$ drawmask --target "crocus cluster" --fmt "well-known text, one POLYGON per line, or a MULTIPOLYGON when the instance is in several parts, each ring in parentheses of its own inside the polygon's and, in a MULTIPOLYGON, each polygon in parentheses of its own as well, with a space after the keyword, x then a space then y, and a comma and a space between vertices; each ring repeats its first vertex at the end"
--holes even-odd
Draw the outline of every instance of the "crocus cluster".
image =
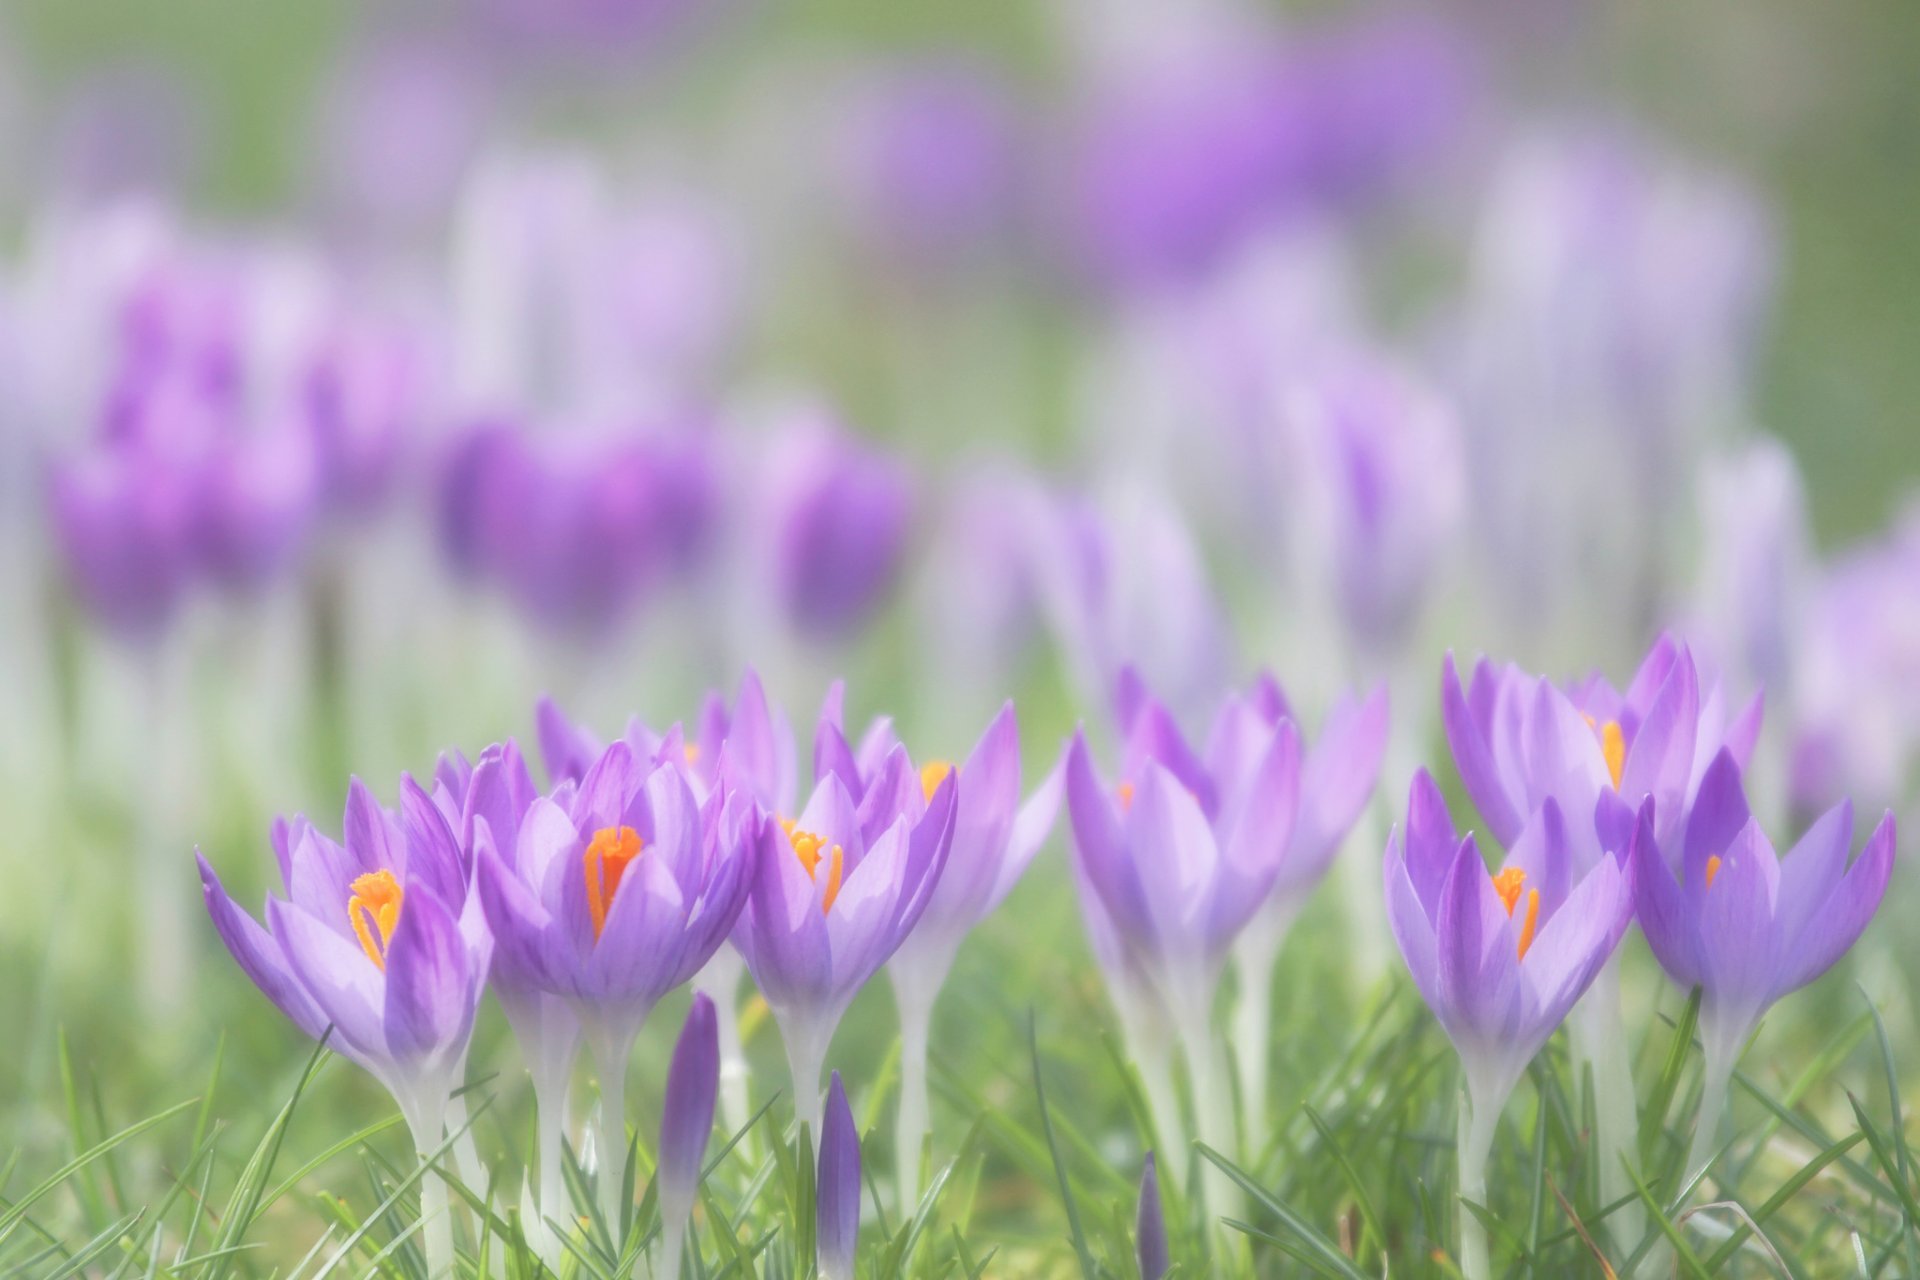
MULTIPOLYGON (((1735 1060, 1770 1004, 1830 968, 1861 934, 1885 891, 1893 854, 1893 817, 1884 819, 1849 869, 1853 810, 1845 802, 1815 823, 1783 863, 1747 807, 1741 776, 1759 730, 1759 699, 1732 714, 1717 682, 1706 685, 1688 648, 1662 636, 1623 693, 1598 676, 1564 686, 1482 661, 1464 686, 1449 657, 1442 684, 1444 720, 1460 777, 1506 859, 1492 872, 1474 836, 1457 834, 1437 785, 1423 769, 1415 778, 1404 823, 1389 843, 1385 866, 1387 911, 1406 966, 1460 1055, 1465 1084, 1459 1153, 1462 1201, 1484 1203, 1487 1160, 1501 1110, 1531 1060, 1571 1014, 1576 1060, 1590 1066, 1602 1159, 1615 1166, 1632 1157, 1637 1130, 1615 968, 1615 948, 1636 919, 1657 960, 1679 986, 1700 991, 1705 1080, 1688 1173, 1705 1171, 1735 1060)), ((1460 1218, 1463 1271, 1471 1278, 1490 1274, 1485 1230, 1464 1206, 1460 1218)))
MULTIPOLYGON (((200 863, 207 907, 236 962, 298 1026, 373 1073, 396 1096, 424 1159, 437 1156, 463 1076, 481 992, 496 992, 533 1079, 539 1114, 540 1191, 530 1236, 551 1253, 572 1229, 563 1165, 574 1057, 584 1045, 601 1086, 590 1142, 600 1221, 616 1245, 634 1226, 621 1190, 632 1156, 624 1103, 628 1059, 655 1006, 733 947, 742 956, 787 1042, 795 1114, 820 1150, 821 1267, 849 1277, 858 1215, 858 1149, 837 1071, 823 1130, 820 1080, 835 1028, 851 999, 892 959, 903 1010, 914 1008, 924 1060, 927 1010, 964 935, 1007 894, 1046 834, 1055 803, 1051 784, 1023 808, 1016 726, 1008 705, 965 763, 917 766, 883 720, 853 749, 842 734, 842 692, 836 684, 817 725, 812 796, 795 811, 791 740, 751 672, 731 708, 712 697, 692 739, 676 724, 657 734, 638 721, 604 747, 546 703, 538 716, 551 782, 542 790, 513 741, 441 760, 430 790, 403 776, 399 811, 386 811, 356 779, 338 844, 300 818, 276 824, 273 842, 288 896, 268 899, 265 928, 234 904, 205 858, 200 863)), ((732 1020, 732 990, 696 994, 668 1082, 658 1171, 663 1255, 676 1268, 720 1088, 722 1019, 732 1020)), ((443 1270, 452 1247, 443 1181, 429 1177, 426 1213, 430 1268, 443 1270)), ((926 1125, 924 1063, 912 1151, 916 1166, 926 1125)))

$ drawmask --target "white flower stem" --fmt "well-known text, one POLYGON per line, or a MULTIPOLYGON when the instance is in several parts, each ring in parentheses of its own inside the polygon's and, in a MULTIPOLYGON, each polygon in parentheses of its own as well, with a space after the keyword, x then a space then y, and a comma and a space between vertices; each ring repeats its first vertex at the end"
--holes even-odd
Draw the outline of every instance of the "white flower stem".
MULTIPOLYGON (((1230 1157, 1236 1152, 1231 1104, 1219 1068, 1210 1019, 1213 991, 1211 984, 1198 979, 1175 985, 1180 994, 1175 999, 1174 1015, 1185 1060, 1199 1138, 1216 1151, 1230 1157)), ((1229 1184, 1224 1174, 1208 1163, 1200 1180, 1213 1216, 1231 1215, 1234 1209, 1229 1184)))
MULTIPOLYGON (((435 1168, 423 1168, 419 1183, 421 1214, 421 1236, 425 1253, 428 1280, 444 1280, 454 1274, 454 1251, 448 1187, 445 1178, 435 1168)), ((403 1108, 417 1154, 423 1165, 432 1160, 442 1144, 446 1103, 445 1094, 429 1089, 417 1101, 403 1108)))
POLYGON ((1717 1150, 1717 1136, 1726 1106, 1736 1054, 1718 1051, 1711 1036, 1704 1040, 1706 1048, 1703 1070, 1703 1084, 1694 1132, 1685 1166, 1685 1180, 1692 1183, 1706 1168, 1717 1150))
POLYGON ((1242 1160, 1256 1158, 1267 1138, 1267 1090, 1271 1059, 1271 1017, 1273 974, 1278 955, 1297 913, 1298 903, 1291 898, 1267 903, 1242 933, 1233 950, 1238 983, 1232 1022, 1232 1049, 1242 1110, 1242 1160))
POLYGON ((685 1216, 677 1212, 662 1217, 660 1250, 653 1274, 656 1280, 677 1280, 680 1273, 687 1225, 685 1216))
MULTIPOLYGON (((1568 1023, 1570 1047, 1577 1078, 1591 1077, 1595 1131, 1594 1141, 1599 1163, 1599 1184, 1602 1203, 1612 1204, 1634 1195, 1624 1161, 1636 1159, 1638 1120, 1627 1034, 1620 1008, 1618 954, 1609 960, 1574 1009, 1568 1023)), ((1607 1226, 1615 1241, 1639 1241, 1644 1227, 1644 1214, 1637 1200, 1631 1200, 1608 1217, 1607 1226)))
POLYGON ((802 1029, 799 1034, 785 1035, 796 1121, 810 1132, 816 1155, 819 1147, 822 1100, 821 1079, 825 1056, 825 1041, 831 1037, 815 1035, 810 1030, 802 1029))
POLYGON ((543 1073, 534 1079, 536 1107, 537 1149, 539 1189, 538 1210, 542 1219, 540 1237, 553 1243, 550 1262, 556 1265, 559 1261, 557 1241, 552 1241, 550 1233, 566 1230, 572 1214, 564 1167, 564 1142, 569 1110, 569 1081, 565 1073, 552 1076, 543 1073))
POLYGON ((596 1153, 596 1186, 600 1210, 616 1250, 622 1242, 624 1172, 628 1150, 625 1116, 626 1068, 632 1041, 618 1035, 592 1034, 590 1038, 600 1093, 595 1139, 596 1153))
POLYGON ((1486 1174, 1499 1115, 1499 1107, 1478 1107, 1468 1092, 1463 1091, 1459 1111, 1457 1144, 1459 1205, 1458 1209, 1459 1261, 1464 1280, 1491 1280, 1488 1239, 1482 1223, 1467 1207, 1468 1200, 1485 1208, 1487 1199, 1486 1174))
POLYGON ((930 1129, 930 1105, 928 1085, 928 1049, 930 1032, 931 1002, 916 995, 910 996, 896 983, 902 1039, 901 1061, 901 1089, 896 1127, 896 1170, 899 1182, 901 1216, 912 1216, 920 1194, 921 1152, 930 1129))
POLYGON ((1171 1038, 1159 1031, 1157 1018, 1150 1027, 1145 1000, 1115 984, 1110 990, 1121 1027, 1123 1043, 1139 1077, 1160 1150, 1157 1164, 1159 1175, 1177 1188, 1185 1184, 1189 1154, 1188 1140, 1171 1069, 1171 1038))
POLYGON ((751 1113, 748 1092, 748 1071, 739 1027, 738 995, 744 962, 730 947, 722 946, 696 977, 693 983, 695 990, 708 994, 715 1004, 718 1037, 720 1086, 718 1105, 721 1127, 730 1136, 745 1124, 751 1113))

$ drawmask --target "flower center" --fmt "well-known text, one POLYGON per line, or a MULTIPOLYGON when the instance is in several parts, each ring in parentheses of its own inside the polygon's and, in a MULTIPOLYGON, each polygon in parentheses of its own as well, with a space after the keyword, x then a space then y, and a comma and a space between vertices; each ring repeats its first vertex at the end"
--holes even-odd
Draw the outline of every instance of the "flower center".
POLYGON ((641 855, 644 843, 634 828, 627 826, 601 828, 594 833, 583 856, 586 893, 595 941, 599 940, 604 929, 607 914, 624 874, 631 863, 641 855))
POLYGON ((930 802, 935 792, 948 775, 953 772, 954 767, 950 762, 936 760, 928 763, 920 771, 919 778, 924 800, 930 802))
POLYGON ((381 869, 357 876, 350 884, 351 895, 347 905, 349 917, 363 950, 376 966, 384 972, 386 951, 398 922, 404 896, 402 886, 390 870, 381 869))
POLYGON ((843 847, 837 843, 827 848, 824 840, 816 834, 799 829, 789 820, 781 820, 794 852, 811 879, 818 881, 818 869, 824 857, 828 864, 827 880, 822 899, 822 914, 829 912, 841 888, 843 876, 843 847))
POLYGON ((1509 918, 1513 917, 1524 889, 1527 902, 1517 946, 1517 957, 1523 960, 1532 943, 1538 922, 1539 902, 1539 890, 1525 888, 1525 871, 1518 867, 1507 867, 1493 877, 1493 884, 1502 901, 1509 918))

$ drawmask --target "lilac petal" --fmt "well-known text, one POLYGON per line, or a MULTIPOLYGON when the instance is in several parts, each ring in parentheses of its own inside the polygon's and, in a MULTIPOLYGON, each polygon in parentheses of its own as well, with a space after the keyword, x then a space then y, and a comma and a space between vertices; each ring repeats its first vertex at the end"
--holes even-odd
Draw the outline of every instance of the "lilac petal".
MULTIPOLYGON (((1549 680, 1535 681, 1527 721, 1527 731, 1520 749, 1525 753, 1524 775, 1529 779, 1528 807, 1535 810, 1548 796, 1558 796, 1584 810, 1588 799, 1613 784, 1611 774, 1595 732, 1568 697, 1549 680)), ((1637 794, 1629 793, 1629 797, 1637 801, 1637 794)))
POLYGON ((1428 917, 1437 919, 1442 890, 1452 870, 1460 840, 1438 787, 1425 768, 1416 771, 1410 790, 1403 847, 1409 878, 1428 917))
POLYGON ((1644 721, 1653 703, 1669 680, 1681 652, 1679 644, 1670 633, 1662 632, 1636 671, 1623 697, 1625 704, 1634 711, 1637 721, 1644 721))
POLYGON ((1089 885, 1099 897, 1109 918, 1123 936, 1136 939, 1150 936, 1154 926, 1136 870, 1127 854, 1126 838, 1112 800, 1095 775, 1083 733, 1077 733, 1068 748, 1066 764, 1066 793, 1071 832, 1078 863, 1089 885))
POLYGON ((1619 790, 1630 803, 1637 804, 1641 797, 1652 794, 1656 802, 1656 820, 1669 832, 1677 827, 1692 770, 1700 707, 1700 694, 1695 666, 1690 656, 1682 648, 1670 674, 1636 732, 1624 763, 1619 790))
POLYGON ((1389 701, 1383 685, 1358 702, 1344 698, 1329 715, 1314 746, 1306 759, 1301 787, 1302 805, 1293 839, 1294 855, 1310 865, 1324 865, 1332 856, 1373 795, 1383 758, 1389 725, 1389 701))
POLYGON ((1537 889, 1541 894, 1539 922, 1543 925, 1567 898, 1573 882, 1567 826, 1558 803, 1550 797, 1529 822, 1509 853, 1506 865, 1517 867, 1525 873, 1525 889, 1537 889))
POLYGON ((771 706, 757 673, 749 669, 742 678, 725 747, 758 802, 776 816, 788 816, 794 811, 797 771, 792 733, 783 715, 771 706))
POLYGON ((1519 974, 1516 934, 1471 835, 1460 844, 1440 900, 1440 913, 1435 923, 1442 1015, 1451 1032, 1467 1031, 1481 1038, 1502 1042, 1510 1040, 1517 1029, 1519 974))
POLYGON ((280 945, 288 967, 343 1042, 363 1058, 378 1062, 391 1060, 383 1024, 385 1003, 385 978, 356 942, 344 937, 303 911, 273 898, 267 904, 268 926, 280 945))
POLYGON ((845 878, 831 909, 823 912, 832 944, 833 987, 842 993, 857 990, 895 950, 905 932, 895 927, 902 904, 911 855, 907 820, 901 819, 881 835, 860 867, 845 878))
POLYGON ((1756 748, 1764 716, 1765 696, 1764 689, 1756 692, 1742 711, 1728 727, 1724 736, 1724 745, 1743 770, 1748 765, 1756 748))
POLYGON ((1444 1008, 1439 979, 1439 959, 1433 923, 1408 873, 1408 867, 1401 850, 1399 832, 1390 837, 1383 867, 1388 922, 1404 961, 1422 996, 1437 1014, 1444 1008))
POLYGON ((1852 847, 1854 820, 1852 801, 1844 799, 1814 822, 1780 864, 1780 876, 1776 920, 1780 936, 1791 945, 1839 885, 1852 847))
POLYGON ((816 785, 829 775, 837 777, 856 802, 864 794, 865 784, 851 749, 840 727, 824 717, 817 722, 814 744, 814 778, 816 785))
POLYGON ((1778 935, 1774 916, 1778 875, 1777 858, 1757 822, 1750 820, 1724 853, 1711 887, 1688 885, 1698 910, 1703 984, 1718 997, 1740 1004, 1764 1001, 1778 969, 1784 939, 1778 935))
POLYGON ((568 719, 550 698, 542 697, 535 708, 536 734, 543 764, 550 783, 555 784, 564 779, 580 781, 604 748, 599 740, 583 727, 568 719))
POLYGON ((1130 733, 1138 716, 1151 700, 1151 695, 1138 669, 1131 663, 1125 663, 1116 675, 1113 702, 1116 726, 1123 737, 1130 733))
POLYGON ((538 795, 523 758, 513 743, 489 749, 475 766, 465 796, 460 829, 464 842, 471 848, 477 823, 484 820, 501 852, 510 859, 515 856, 520 823, 538 795))
POLYGON ((958 772, 963 782, 958 798, 952 847, 928 913, 961 928, 968 928, 986 913, 1010 852, 1012 830, 1020 800, 1020 759, 1017 723, 1011 700, 1002 707, 958 772))
POLYGON ((1048 839, 1056 822, 1063 797, 1065 781, 1064 766, 1057 763, 1017 812, 1009 837, 998 878, 981 914, 985 915, 998 908, 1048 839))
POLYGON ((823 841, 823 851, 836 843, 842 845, 846 856, 856 862, 864 853, 858 810, 849 791, 837 774, 828 773, 818 782, 806 806, 795 823, 795 830, 816 835, 823 841))
POLYGON ((292 833, 293 843, 290 855, 292 871, 288 884, 289 901, 305 913, 323 921, 345 936, 351 937, 353 932, 347 906, 353 881, 366 870, 348 850, 300 819, 295 823, 292 833))
POLYGON ((1888 884, 1895 852, 1896 835, 1894 818, 1890 810, 1874 830, 1861 854, 1797 939, 1791 939, 1788 958, 1777 976, 1770 998, 1776 998, 1811 982, 1837 962, 1861 935, 1877 910, 1888 884))
POLYGON ((403 775, 401 782, 402 827, 407 844, 407 873, 409 882, 420 881, 447 903, 463 903, 466 898, 468 875, 461 848, 439 807, 410 775, 403 775))
POLYGON ((1146 762, 1151 761, 1168 770, 1196 800, 1204 813, 1211 817, 1217 813, 1221 798, 1204 764, 1187 742, 1171 714, 1163 704, 1150 700, 1137 715, 1127 737, 1125 775, 1136 780, 1146 762))
POLYGON ((270 842, 280 874, 283 889, 290 889, 292 878, 292 852, 297 836, 297 827, 305 825, 305 817, 297 817, 291 820, 284 817, 275 817, 270 830, 270 842))
POLYGON ((737 931, 756 984, 776 1007, 791 1007, 825 998, 830 993, 833 968, 830 942, 815 883, 792 852, 777 824, 765 822, 756 838, 761 844, 758 868, 750 894, 748 911, 742 915, 737 931))
POLYGON ((1632 915, 1632 875, 1612 859, 1603 859, 1570 893, 1561 911, 1539 928, 1520 967, 1531 994, 1528 1016, 1533 1041, 1530 1052, 1537 1050, 1589 986, 1619 942, 1632 915))
POLYGON ((1651 810, 1643 808, 1629 852, 1634 874, 1635 912, 1643 934, 1657 961, 1675 983, 1685 990, 1702 983, 1703 974, 1699 952, 1698 925, 1693 899, 1685 893, 1661 853, 1655 837, 1651 810))
POLYGON ((405 873, 404 847, 387 814, 361 780, 357 777, 351 778, 343 825, 344 845, 361 872, 388 870, 398 874, 405 873))
POLYGON ((896 744, 876 769, 867 774, 869 783, 857 806, 857 824, 861 832, 863 845, 870 844, 900 816, 916 817, 925 807, 918 775, 904 746, 896 744))
POLYGON ((610 745, 589 769, 571 806, 571 815, 577 829, 589 833, 622 825, 628 809, 638 790, 636 761, 632 748, 622 739, 610 745))
POLYGON ((874 719, 862 737, 855 754, 856 767, 862 777, 871 778, 877 771, 882 761, 901 744, 890 717, 881 716, 874 719))
POLYGON ((581 992, 588 1001, 624 1006, 623 1012, 636 1020, 675 984, 687 918, 687 905, 670 870, 659 860, 644 857, 629 865, 608 908, 603 929, 585 963, 581 992))
POLYGON ((648 775, 643 790, 650 812, 649 847, 643 849, 643 856, 663 864, 672 876, 683 896, 690 898, 697 893, 704 870, 703 829, 701 810, 681 769, 670 764, 657 767, 648 775))
POLYGON ((559 941, 553 918, 529 888, 519 880, 495 850, 483 819, 478 829, 484 836, 476 858, 476 891, 494 940, 493 979, 500 988, 520 990, 533 989, 556 992, 567 988, 562 975, 570 967, 568 955, 554 956, 555 943, 559 941))
POLYGON ((698 1187, 703 1160, 713 1128, 719 1081, 719 1050, 716 1008, 707 994, 696 992, 671 1057, 663 1099, 658 1166, 658 1197, 664 1210, 682 1218, 692 1203, 698 1187))
MULTIPOLYGON (((1451 652, 1444 659, 1442 687, 1442 716, 1445 733, 1463 785, 1497 841, 1510 845, 1517 837, 1523 823, 1503 785, 1481 721, 1476 719, 1460 682, 1451 652)), ((1483 687, 1491 688, 1484 659, 1475 674, 1476 693, 1483 687)))
POLYGON ((1244 892, 1261 882, 1271 886, 1284 879, 1286 886, 1297 889, 1317 877, 1319 867, 1293 865, 1288 857, 1303 785, 1299 734, 1291 721, 1283 721, 1274 732, 1238 814, 1229 814, 1221 825, 1225 835, 1220 848, 1224 866, 1241 883, 1224 886, 1229 894, 1244 892))
POLYGON ((928 802, 926 811, 913 826, 908 838, 908 859, 904 881, 905 891, 895 919, 895 944, 915 927, 931 901, 946 867, 951 852, 958 808, 959 779, 950 772, 941 782, 928 802))
POLYGON ((463 1054, 472 1028, 479 989, 466 942, 454 916, 424 884, 412 884, 406 897, 386 953, 384 1027, 389 1050, 399 1062, 457 1058, 463 1054))
POLYGON ((1144 1162, 1137 1205, 1135 1228, 1136 1256, 1140 1280, 1162 1280, 1171 1267, 1167 1236, 1153 1153, 1148 1151, 1144 1162))
POLYGON ((298 1028, 316 1040, 324 1033, 328 1020, 307 995, 289 967, 283 950, 261 925, 232 901, 205 857, 195 851, 205 904, 221 939, 242 971, 298 1028))
MULTIPOLYGON (((1703 777, 1687 818, 1685 833, 1681 843, 1681 883, 1691 889, 1703 884, 1708 859, 1726 852, 1751 819, 1741 780, 1741 770, 1731 753, 1723 750, 1715 758, 1703 777)), ((1663 847, 1670 860, 1673 853, 1663 847)))
POLYGON ((1298 720, 1293 711, 1282 686, 1270 671, 1263 670, 1256 677, 1248 695, 1250 703, 1270 726, 1276 724, 1282 719, 1298 720))
POLYGON ((1154 762, 1145 765, 1126 824, 1127 839, 1153 922, 1153 934, 1163 955, 1179 961, 1196 961, 1210 955, 1231 938, 1264 898, 1277 868, 1270 858, 1263 874, 1258 866, 1236 869, 1225 866, 1204 812, 1171 772, 1154 762))
MULTIPOLYGON (((1611 856, 1624 864, 1627 860, 1639 817, 1635 809, 1615 790, 1608 788, 1601 792, 1596 802, 1593 818, 1593 844, 1601 856, 1611 856)), ((1576 875, 1584 875, 1590 868, 1588 860, 1576 855, 1572 862, 1576 875)), ((1586 841, 1577 838, 1573 846, 1577 853, 1586 841)), ((1649 799, 1641 806, 1644 810, 1653 802, 1649 799)))

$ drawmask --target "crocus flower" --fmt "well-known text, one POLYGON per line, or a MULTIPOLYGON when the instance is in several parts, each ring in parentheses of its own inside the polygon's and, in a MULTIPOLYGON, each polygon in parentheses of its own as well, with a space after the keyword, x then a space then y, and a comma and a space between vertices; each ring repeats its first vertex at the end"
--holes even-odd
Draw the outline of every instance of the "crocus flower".
MULTIPOLYGON (((417 1151, 428 1157, 440 1149, 450 1095, 461 1082, 473 1022, 488 970, 490 941, 479 903, 468 891, 469 872, 444 806, 410 778, 402 777, 400 814, 386 811, 356 778, 350 788, 344 820, 345 841, 337 844, 300 817, 275 823, 272 841, 288 897, 268 897, 265 929, 232 901, 203 855, 198 860, 205 902, 220 936, 243 971, 300 1029, 317 1038, 333 1030, 329 1045, 369 1071, 393 1094, 409 1125, 417 1151)), ((445 1183, 432 1177, 422 1183, 429 1271, 446 1275, 452 1259, 445 1183)))
POLYGON ((821 1069, 835 1028, 852 999, 913 931, 933 896, 955 835, 957 779, 949 773, 924 797, 904 748, 895 745, 857 801, 840 772, 824 771, 803 811, 791 822, 762 813, 753 819, 759 863, 750 898, 732 936, 781 1029, 789 1060, 797 1118, 818 1132, 821 1069))
POLYGON ((818 1269, 823 1280, 853 1280, 860 1216, 861 1170, 860 1138, 838 1071, 832 1073, 819 1147, 816 1186, 816 1245, 818 1269))
MULTIPOLYGON (((1382 686, 1361 697, 1346 694, 1334 703, 1301 763, 1298 810, 1277 877, 1264 903, 1237 938, 1232 951, 1239 981, 1232 1035, 1247 1141, 1264 1143, 1271 1045, 1270 1018, 1275 963, 1284 940, 1374 794, 1386 747, 1389 724, 1388 695, 1382 686)), ((1216 720, 1207 750, 1217 772, 1242 774, 1253 766, 1261 743, 1284 723, 1297 723, 1283 689, 1270 673, 1261 673, 1247 696, 1230 700, 1216 720)))
MULTIPOLYGON (((1721 687, 1704 688, 1690 650, 1663 634, 1622 693, 1597 675, 1563 689, 1549 681, 1481 660, 1464 686, 1450 654, 1443 675, 1443 723, 1464 784, 1494 837, 1509 847, 1546 798, 1556 798, 1567 815, 1590 814, 1603 793, 1615 792, 1630 814, 1644 797, 1653 796, 1658 834, 1669 840, 1682 827, 1705 768, 1724 745, 1742 765, 1750 756, 1758 734, 1762 704, 1759 695, 1731 717, 1721 687)), ((1624 849, 1626 830, 1619 830, 1615 850, 1624 849)))
POLYGON ((1101 915, 1174 1017, 1200 1109, 1201 1136, 1221 1151, 1233 1147, 1226 1087, 1217 1077, 1210 1014, 1220 972, 1233 941, 1262 905, 1280 877, 1295 825, 1301 770, 1299 734, 1290 720, 1281 719, 1255 732, 1218 735, 1207 759, 1191 751, 1165 707, 1147 700, 1131 718, 1121 778, 1109 786, 1096 773, 1084 734, 1078 732, 1067 750, 1065 787, 1075 851, 1083 883, 1100 899, 1101 915))
MULTIPOLYGON (((1463 1068, 1466 1097, 1459 1134, 1460 1193, 1464 1200, 1485 1203, 1485 1166, 1501 1111, 1523 1072, 1610 958, 1632 917, 1632 878, 1615 856, 1580 856, 1591 837, 1585 824, 1566 818, 1550 799, 1519 837, 1501 871, 1490 873, 1472 836, 1458 838, 1437 787, 1424 769, 1413 780, 1406 825, 1392 834, 1384 862, 1388 922, 1417 986, 1455 1047, 1463 1068), (1573 867, 1588 859, 1593 867, 1576 878, 1573 867)), ((1460 1211, 1461 1269, 1472 1280, 1489 1276, 1484 1232, 1469 1210, 1460 1211)))
POLYGON ((750 833, 759 820, 747 805, 716 794, 700 805, 677 766, 641 761, 624 741, 609 745, 578 785, 564 782, 528 807, 511 849, 483 816, 473 824, 478 889, 497 942, 496 971, 506 982, 563 997, 576 1009, 600 1079, 599 1183, 608 1229, 618 1235, 624 1217, 617 1198, 627 1141, 624 1116, 625 1072, 631 1047, 654 1003, 695 974, 725 940, 745 902, 758 851, 750 833))
POLYGON ((1150 1150, 1144 1159, 1136 1213, 1135 1237, 1136 1251, 1140 1280, 1160 1280, 1171 1268, 1168 1240, 1157 1176, 1154 1154, 1150 1150))
POLYGON ((1858 939, 1878 908, 1888 883, 1895 851, 1895 822, 1890 810, 1873 831, 1860 855, 1848 866, 1854 826, 1852 803, 1844 801, 1817 819, 1783 860, 1748 809, 1736 761, 1723 751, 1710 766, 1678 847, 1659 845, 1653 823, 1643 814, 1632 847, 1638 919, 1654 955, 1677 985, 1701 990, 1699 1021, 1705 1061, 1705 1083, 1687 1176, 1706 1168, 1736 1060, 1769 1006, 1830 969, 1858 939))
POLYGON ((659 1275, 678 1277, 686 1227, 701 1177, 703 1161, 712 1130, 719 1085, 719 1046, 714 1003, 704 993, 696 993, 672 1055, 663 1102, 656 1187, 662 1225, 662 1266, 659 1275))
POLYGON ((843 638, 860 630, 883 606, 898 578, 915 503, 910 474, 899 460, 862 444, 825 418, 789 424, 771 454, 767 504, 773 595, 792 630, 811 639, 843 638))
POLYGON ((902 1089, 897 1137, 904 1204, 917 1200, 920 1150, 928 1129, 926 1062, 930 1013, 962 941, 1010 892, 1050 830, 1058 804, 1058 785, 1052 778, 1023 806, 1020 801, 1021 775, 1017 720, 1012 702, 1006 703, 962 765, 933 760, 916 769, 884 720, 876 723, 855 755, 843 735, 836 684, 816 736, 816 772, 839 777, 856 805, 882 819, 896 809, 915 823, 923 819, 938 787, 952 774, 959 783, 950 853, 916 927, 905 936, 887 965, 902 1023, 902 1089))

